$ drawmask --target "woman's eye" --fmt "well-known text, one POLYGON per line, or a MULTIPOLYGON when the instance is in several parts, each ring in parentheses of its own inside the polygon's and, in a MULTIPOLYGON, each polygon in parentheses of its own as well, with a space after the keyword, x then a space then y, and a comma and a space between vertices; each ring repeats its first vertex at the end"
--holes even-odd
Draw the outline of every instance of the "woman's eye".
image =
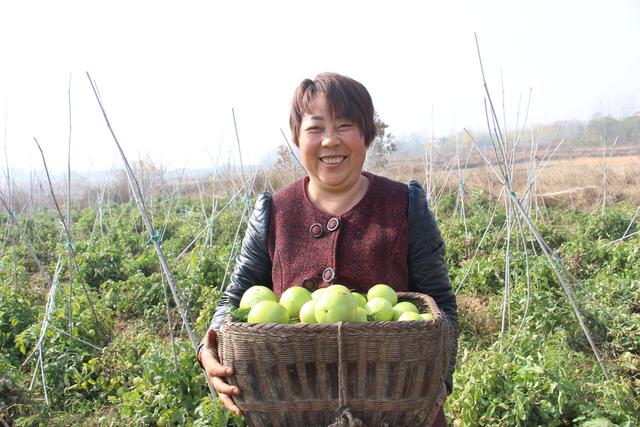
POLYGON ((342 129, 347 129, 352 127, 353 125, 350 123, 343 123, 339 125, 339 128, 342 129))
POLYGON ((306 129, 308 133, 309 132, 316 133, 323 131, 321 130, 323 129, 317 126, 311 126, 306 129))

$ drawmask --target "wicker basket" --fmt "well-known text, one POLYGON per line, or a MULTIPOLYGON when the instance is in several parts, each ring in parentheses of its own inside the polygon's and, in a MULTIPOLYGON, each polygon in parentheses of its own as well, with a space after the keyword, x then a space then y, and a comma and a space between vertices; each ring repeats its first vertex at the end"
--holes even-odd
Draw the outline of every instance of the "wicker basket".
POLYGON ((242 393, 233 399, 243 411, 249 426, 327 426, 339 419, 339 414, 357 417, 364 424, 346 423, 334 425, 395 426, 416 426, 431 425, 446 393, 444 380, 449 363, 451 344, 451 327, 430 296, 416 293, 398 293, 400 301, 411 301, 423 311, 429 309, 435 318, 429 321, 384 322, 317 324, 256 324, 233 322, 228 316, 219 332, 219 353, 223 364, 234 369, 235 373, 228 382, 239 387, 242 393))

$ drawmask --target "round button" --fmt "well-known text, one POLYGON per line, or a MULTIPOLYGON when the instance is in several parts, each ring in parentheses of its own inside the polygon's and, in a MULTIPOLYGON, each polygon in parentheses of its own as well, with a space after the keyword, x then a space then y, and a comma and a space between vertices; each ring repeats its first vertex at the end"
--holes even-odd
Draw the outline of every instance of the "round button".
POLYGON ((309 233, 312 237, 317 238, 321 237, 323 235, 324 231, 323 225, 319 223, 315 223, 311 225, 309 229, 309 233))
POLYGON ((340 225, 338 218, 333 217, 327 222, 327 226, 326 227, 328 231, 332 232, 338 229, 340 225))
POLYGON ((304 279, 302 283, 302 287, 303 287, 309 291, 312 292, 316 290, 318 288, 316 279, 312 277, 311 277, 304 279))
POLYGON ((336 274, 334 269, 330 267, 327 267, 322 273, 322 277, 323 281, 329 283, 335 279, 336 274))

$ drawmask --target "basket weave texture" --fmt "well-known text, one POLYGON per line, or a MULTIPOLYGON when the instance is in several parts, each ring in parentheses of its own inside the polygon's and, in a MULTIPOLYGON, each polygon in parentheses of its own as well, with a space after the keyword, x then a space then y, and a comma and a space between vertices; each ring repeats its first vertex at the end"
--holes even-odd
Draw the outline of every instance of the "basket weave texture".
POLYGON ((233 321, 227 316, 219 332, 219 353, 222 363, 233 368, 235 374, 228 378, 228 382, 239 387, 242 394, 233 397, 236 403, 243 411, 249 426, 298 426, 303 427, 337 425, 392 426, 431 426, 446 393, 444 380, 449 364, 451 345, 451 325, 428 295, 416 293, 398 293, 399 301, 410 301, 417 305, 421 312, 428 310, 435 316, 432 321, 421 321, 314 324, 253 324, 233 321), (337 423, 337 414, 345 410, 363 423, 337 423))

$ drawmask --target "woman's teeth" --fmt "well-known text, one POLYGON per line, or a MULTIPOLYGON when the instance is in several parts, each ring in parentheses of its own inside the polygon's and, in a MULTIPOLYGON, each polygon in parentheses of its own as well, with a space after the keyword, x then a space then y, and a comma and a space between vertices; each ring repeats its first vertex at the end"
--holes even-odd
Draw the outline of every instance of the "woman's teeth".
POLYGON ((337 157, 326 157, 321 159, 322 162, 326 164, 336 164, 341 162, 345 157, 341 156, 337 157))

